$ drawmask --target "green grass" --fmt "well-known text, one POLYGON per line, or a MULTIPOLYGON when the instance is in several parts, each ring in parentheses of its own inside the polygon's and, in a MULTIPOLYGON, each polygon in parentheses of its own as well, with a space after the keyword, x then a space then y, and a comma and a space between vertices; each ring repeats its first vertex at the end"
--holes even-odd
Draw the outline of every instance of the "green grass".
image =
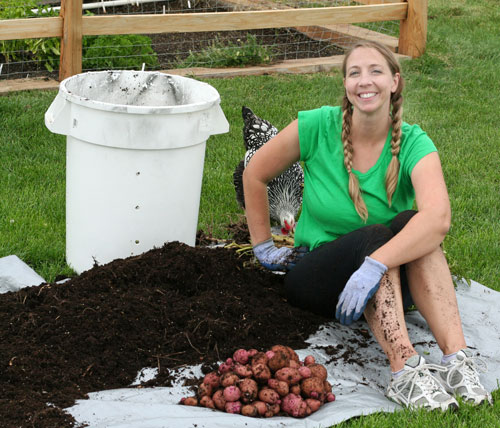
MULTIPOLYGON (((427 54, 420 58, 402 63, 407 84, 405 94, 405 121, 422 125, 436 144, 440 153, 453 211, 452 227, 443 245, 453 273, 500 291, 500 171, 499 167, 500 143, 500 52, 497 47, 500 36, 500 11, 497 0, 430 0, 427 54)), ((44 126, 43 115, 57 93, 53 91, 12 93, 0 99, 0 257, 16 254, 50 282, 59 274, 71 274, 71 269, 65 264, 65 137, 51 134, 44 126)), ((221 93, 223 109, 231 126, 230 133, 209 138, 207 147, 199 221, 199 227, 220 237, 227 237, 226 225, 242 214, 236 203, 231 173, 243 155, 241 106, 246 105, 281 128, 295 118, 299 110, 314 108, 324 104, 338 104, 342 90, 342 79, 338 72, 296 76, 266 76, 206 80, 221 93)), ((344 428, 373 427, 381 428, 406 427, 499 427, 500 393, 498 389, 493 393, 497 403, 492 407, 475 408, 463 406, 453 414, 402 411, 394 414, 379 414, 353 419, 337 426, 344 428)))

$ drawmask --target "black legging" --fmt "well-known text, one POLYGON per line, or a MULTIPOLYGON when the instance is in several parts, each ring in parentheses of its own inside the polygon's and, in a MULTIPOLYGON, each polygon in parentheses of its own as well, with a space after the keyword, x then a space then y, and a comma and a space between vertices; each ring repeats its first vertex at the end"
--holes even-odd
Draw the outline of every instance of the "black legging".
MULTIPOLYGON (((295 267, 285 275, 285 288, 288 300, 293 305, 327 317, 334 317, 336 304, 339 296, 351 275, 361 266, 365 258, 387 242, 404 227, 416 211, 410 210, 399 213, 393 220, 389 228, 380 224, 366 226, 344 235, 333 241, 322 245, 305 255, 295 267)), ((403 297, 403 304, 405 309, 412 305, 404 265, 403 265, 400 272, 403 297)))

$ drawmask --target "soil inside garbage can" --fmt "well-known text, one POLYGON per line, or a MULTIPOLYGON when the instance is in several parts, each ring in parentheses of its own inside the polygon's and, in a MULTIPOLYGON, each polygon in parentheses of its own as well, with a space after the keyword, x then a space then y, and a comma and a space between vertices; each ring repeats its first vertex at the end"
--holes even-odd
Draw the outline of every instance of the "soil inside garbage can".
MULTIPOLYGON (((0 425, 5 428, 15 427, 62 428, 73 426, 74 420, 63 409, 74 404, 75 399, 85 398, 89 392, 130 386, 142 368, 153 367, 159 370, 158 376, 144 386, 168 386, 172 384, 172 369, 185 365, 203 363, 204 372, 210 370, 240 347, 266 349, 276 344, 286 344, 297 350, 307 347, 306 339, 328 320, 289 305, 283 293, 283 275, 272 274, 251 263, 251 255, 241 255, 233 249, 205 247, 210 238, 202 232, 198 236, 200 245, 192 247, 175 241, 141 255, 95 267, 66 282, 46 284, 0 295, 0 425)), ((241 233, 241 227, 233 226, 235 232, 241 233)))

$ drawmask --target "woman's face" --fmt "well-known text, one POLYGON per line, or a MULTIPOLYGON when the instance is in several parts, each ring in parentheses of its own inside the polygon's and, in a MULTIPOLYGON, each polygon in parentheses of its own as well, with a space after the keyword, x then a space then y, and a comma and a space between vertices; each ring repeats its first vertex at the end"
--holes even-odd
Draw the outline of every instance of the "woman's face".
POLYGON ((346 74, 344 80, 344 84, 347 96, 354 108, 365 114, 372 114, 378 112, 385 112, 389 113, 391 94, 396 91, 400 78, 399 73, 393 75, 386 60, 383 55, 373 48, 359 47, 354 50, 349 57, 346 64, 346 74))

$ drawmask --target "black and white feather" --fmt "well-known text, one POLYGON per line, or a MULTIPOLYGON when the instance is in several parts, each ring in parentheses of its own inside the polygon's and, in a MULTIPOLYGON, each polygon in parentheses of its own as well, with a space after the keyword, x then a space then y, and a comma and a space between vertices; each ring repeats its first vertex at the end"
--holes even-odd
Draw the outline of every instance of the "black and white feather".
MULTIPOLYGON (((270 217, 281 225, 283 234, 293 230, 295 226, 296 216, 301 207, 304 177, 303 171, 298 161, 288 169, 268 183, 267 187, 270 213, 270 217)), ((243 209, 245 208, 244 195, 244 191, 242 181, 242 174, 255 152, 278 133, 278 129, 268 121, 257 116, 248 108, 243 105, 242 114, 244 122, 243 133, 243 138, 246 151, 244 158, 237 166, 233 174, 233 181, 236 193, 236 198, 239 204, 243 209)))

